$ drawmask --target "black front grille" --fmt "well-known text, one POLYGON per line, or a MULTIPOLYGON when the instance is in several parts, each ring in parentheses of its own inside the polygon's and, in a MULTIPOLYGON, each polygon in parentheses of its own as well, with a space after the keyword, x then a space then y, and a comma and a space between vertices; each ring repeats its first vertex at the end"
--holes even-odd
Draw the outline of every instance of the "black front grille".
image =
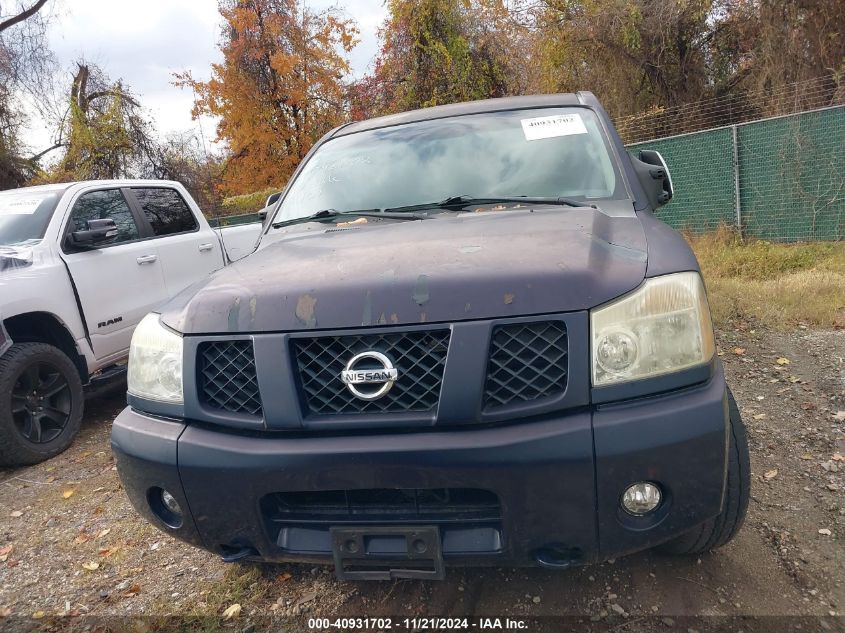
POLYGON ((568 344, 565 324, 559 320, 502 325, 494 328, 492 335, 483 402, 485 410, 518 402, 531 401, 560 394, 566 390, 568 344))
POLYGON ((308 412, 317 415, 336 415, 340 414, 429 412, 435 409, 439 400, 450 335, 450 330, 426 330, 409 332, 294 339, 293 343, 300 383, 308 412), (389 391, 378 400, 370 401, 363 400, 352 394, 341 380, 341 374, 350 358, 364 351, 376 351, 386 355, 398 371, 398 379, 389 391))
POLYGON ((229 412, 257 415, 262 415, 262 406, 257 379, 252 340, 203 342, 199 347, 198 356, 198 365, 201 400, 209 407, 229 412))
POLYGON ((265 515, 273 522, 338 522, 362 520, 382 520, 387 522, 423 520, 488 521, 501 519, 501 511, 498 497, 493 492, 477 489, 455 488, 435 489, 372 489, 277 493, 269 495, 262 500, 262 508, 265 515))

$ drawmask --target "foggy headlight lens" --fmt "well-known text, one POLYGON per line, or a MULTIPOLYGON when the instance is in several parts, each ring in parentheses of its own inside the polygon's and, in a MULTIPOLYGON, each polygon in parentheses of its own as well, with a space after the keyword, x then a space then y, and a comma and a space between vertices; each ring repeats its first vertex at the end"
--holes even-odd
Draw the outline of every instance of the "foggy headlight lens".
POLYGON ((702 280, 697 272, 684 272, 649 279, 634 292, 616 301, 591 311, 592 353, 592 382, 595 387, 651 377, 674 372, 706 363, 713 357, 715 346, 709 309, 702 280))
POLYGON ((183 400, 182 367, 182 337, 161 325, 158 314, 150 313, 140 322, 133 335, 130 347, 128 366, 128 391, 131 395, 146 399, 175 404, 181 404, 183 400))

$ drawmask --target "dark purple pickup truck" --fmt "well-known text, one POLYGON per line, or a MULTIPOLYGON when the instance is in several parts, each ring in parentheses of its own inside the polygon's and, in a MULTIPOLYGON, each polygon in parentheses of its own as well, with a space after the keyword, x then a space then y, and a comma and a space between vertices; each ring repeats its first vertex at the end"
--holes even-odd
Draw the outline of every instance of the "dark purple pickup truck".
POLYGON ((729 542, 743 522, 749 496, 749 460, 745 430, 717 357, 707 298, 696 260, 683 238, 653 215, 672 195, 671 177, 659 153, 627 153, 605 112, 590 92, 491 100, 431 108, 345 125, 326 135, 309 153, 269 212, 257 252, 188 289, 136 328, 130 353, 128 408, 115 420, 112 443, 125 489, 139 512, 169 534, 232 560, 333 562, 340 578, 442 578, 446 565, 539 565, 558 568, 595 562, 656 546, 669 553, 697 554, 729 542))

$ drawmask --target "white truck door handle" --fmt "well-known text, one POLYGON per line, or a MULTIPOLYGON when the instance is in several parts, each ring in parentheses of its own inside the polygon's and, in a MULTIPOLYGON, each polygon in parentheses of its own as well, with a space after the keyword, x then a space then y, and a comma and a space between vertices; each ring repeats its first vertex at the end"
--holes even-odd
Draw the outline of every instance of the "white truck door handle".
POLYGON ((150 255, 139 256, 136 260, 139 265, 142 265, 155 262, 157 260, 157 256, 154 254, 150 255))
POLYGON ((199 251, 201 252, 205 252, 209 251, 213 249, 213 243, 203 243, 198 246, 199 251))

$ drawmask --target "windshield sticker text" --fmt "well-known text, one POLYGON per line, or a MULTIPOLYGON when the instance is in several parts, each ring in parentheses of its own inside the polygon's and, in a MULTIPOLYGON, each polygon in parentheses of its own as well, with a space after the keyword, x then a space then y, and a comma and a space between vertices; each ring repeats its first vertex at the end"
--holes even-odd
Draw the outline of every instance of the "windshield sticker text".
POLYGON ((4 201, 0 201, 0 215, 30 215, 34 213, 43 201, 44 197, 28 198, 23 198, 15 197, 10 200, 4 201))
POLYGON ((526 140, 530 141, 563 136, 579 134, 587 134, 588 132, 580 115, 575 113, 524 119, 520 120, 526 140))

